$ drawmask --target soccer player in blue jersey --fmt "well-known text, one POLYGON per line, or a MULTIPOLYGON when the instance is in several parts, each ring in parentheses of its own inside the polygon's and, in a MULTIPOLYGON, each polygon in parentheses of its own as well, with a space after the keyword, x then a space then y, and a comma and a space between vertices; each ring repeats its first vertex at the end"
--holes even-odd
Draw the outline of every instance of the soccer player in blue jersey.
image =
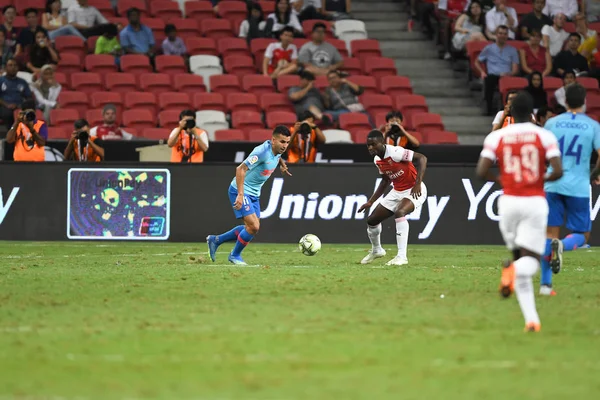
POLYGON ((542 260, 540 295, 556 295, 552 287, 552 273, 558 273, 562 265, 562 256, 563 250, 568 251, 581 247, 586 243, 591 229, 590 206, 590 181, 599 185, 600 163, 600 157, 591 173, 590 168, 592 152, 596 151, 600 156, 600 124, 582 112, 585 105, 586 91, 584 87, 575 83, 566 88, 566 100, 568 111, 547 121, 545 128, 553 133, 557 137, 562 155, 563 176, 560 180, 545 183, 545 190, 549 208, 546 248, 542 260), (560 228, 566 220, 566 227, 572 232, 560 241, 560 228))
POLYGON ((220 244, 231 241, 236 241, 235 245, 228 258, 231 263, 239 265, 246 265, 240 254, 258 232, 260 225, 260 204, 259 199, 262 187, 278 166, 284 174, 291 176, 284 161, 280 156, 287 150, 291 137, 290 129, 280 124, 273 131, 273 135, 271 139, 254 148, 246 160, 236 168, 236 175, 230 184, 228 193, 236 218, 243 219, 244 225, 240 225, 220 235, 208 235, 207 240, 210 258, 214 262, 216 258, 216 252, 220 244))

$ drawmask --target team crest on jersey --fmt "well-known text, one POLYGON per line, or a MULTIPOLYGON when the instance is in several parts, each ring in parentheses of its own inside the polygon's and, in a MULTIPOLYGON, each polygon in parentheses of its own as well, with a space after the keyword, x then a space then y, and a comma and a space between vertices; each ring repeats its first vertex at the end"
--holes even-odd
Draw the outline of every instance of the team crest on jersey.
POLYGON ((248 159, 249 164, 251 165, 255 164, 258 160, 258 156, 256 155, 253 156, 248 159))
POLYGON ((389 160, 388 158, 388 163, 389 165, 393 165, 394 163, 394 161, 390 158, 389 160))

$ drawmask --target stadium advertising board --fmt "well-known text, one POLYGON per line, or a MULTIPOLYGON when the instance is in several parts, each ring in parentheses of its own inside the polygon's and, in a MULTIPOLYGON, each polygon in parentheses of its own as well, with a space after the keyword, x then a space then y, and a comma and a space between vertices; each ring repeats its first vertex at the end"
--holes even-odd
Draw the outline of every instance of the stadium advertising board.
MULTIPOLYGON (((103 189, 119 187, 118 171, 129 171, 135 186, 137 170, 146 171, 147 179, 155 181, 153 173, 162 173, 166 177, 162 184, 144 194, 155 196, 165 195, 164 203, 150 213, 136 211, 133 226, 129 222, 125 205, 138 205, 132 197, 119 201, 117 209, 111 210, 109 220, 115 217, 122 219, 121 233, 117 234, 116 226, 110 230, 113 238, 138 240, 144 238, 203 243, 207 234, 229 230, 235 222, 227 194, 227 189, 235 173, 235 165, 180 165, 152 164, 150 169, 136 163, 135 170, 119 164, 107 171, 105 166, 90 166, 84 170, 74 168, 81 164, 55 163, 41 164, 2 164, 3 172, 0 176, 0 240, 65 240, 69 238, 101 238, 105 236, 96 218, 102 218, 104 209, 116 206, 114 193, 104 196, 112 206, 102 199, 103 189), (162 225, 162 235, 142 235, 139 230, 143 217, 164 218, 164 226, 160 220, 148 220, 144 228, 151 232, 159 232, 162 225), (91 187, 99 178, 111 181, 108 186, 91 187), (81 195, 94 192, 97 197, 81 202, 81 195), (75 180, 85 178, 86 183, 75 191, 75 180), (106 202, 97 210, 95 200, 106 202), (83 221, 96 228, 88 231, 83 221), (71 223, 79 220, 75 229, 71 223), (79 196, 77 202, 70 196, 79 196)), ((283 178, 277 171, 263 189, 261 197, 262 223, 256 241, 293 243, 306 233, 315 233, 326 243, 367 243, 365 214, 357 212, 358 208, 371 195, 378 183, 379 176, 373 164, 351 164, 347 165, 290 165, 291 177, 283 178)), ((498 217, 497 201, 501 193, 495 184, 483 182, 475 178, 473 166, 433 166, 428 167, 425 182, 428 188, 428 197, 423 207, 409 216, 411 243, 444 244, 502 244, 497 224, 498 217)), ((590 204, 594 221, 600 208, 600 190, 594 186, 590 204)), ((395 243, 393 220, 385 222, 382 240, 386 243, 395 243)), ((591 245, 600 245, 600 235, 592 234, 591 245)))

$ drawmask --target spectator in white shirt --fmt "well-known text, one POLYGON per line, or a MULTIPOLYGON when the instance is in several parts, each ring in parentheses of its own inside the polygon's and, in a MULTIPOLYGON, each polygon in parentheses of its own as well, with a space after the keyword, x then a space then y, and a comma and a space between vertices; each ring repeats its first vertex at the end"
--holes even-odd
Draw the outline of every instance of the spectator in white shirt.
POLYGON ((68 17, 68 23, 72 25, 80 31, 85 37, 100 36, 104 33, 105 29, 104 25, 110 22, 94 7, 88 5, 88 0, 77 0, 77 3, 70 6, 67 13, 68 17))
POLYGON ((543 46, 550 51, 550 55, 554 57, 562 50, 564 43, 569 37, 569 33, 564 30, 563 28, 566 18, 564 14, 560 13, 554 16, 554 23, 552 26, 546 25, 542 30, 543 42, 543 46))
POLYGON ((241 22, 239 29, 239 37, 245 38, 249 41, 256 38, 264 37, 264 31, 266 23, 264 20, 264 16, 262 8, 259 3, 248 3, 248 9, 247 18, 241 22))
MULTIPOLYGON (((563 86, 555 91, 554 95, 556 100, 557 104, 567 109, 566 100, 566 88, 570 85, 576 82, 576 77, 574 71, 568 71, 564 73, 563 82, 563 86)), ((586 110, 586 106, 584 103, 583 112, 587 111, 586 110)))
POLYGON ((303 33, 303 29, 296 14, 292 13, 292 9, 288 1, 289 0, 277 0, 276 5, 275 12, 270 14, 267 18, 267 27, 265 28, 267 32, 272 32, 273 37, 278 37, 280 32, 284 26, 289 26, 293 28, 297 37, 304 37, 303 33))
POLYGON ((328 20, 332 17, 324 10, 323 6, 323 2, 320 0, 290 0, 290 4, 293 6, 294 10, 298 17, 300 21, 315 19, 328 20))
POLYGON ((517 14, 514 8, 506 6, 506 0, 494 0, 495 7, 486 13, 486 36, 491 40, 495 40, 496 29, 503 24, 509 28, 508 37, 510 39, 515 39, 515 34, 518 28, 518 19, 517 14))
POLYGON ((546 0, 546 4, 543 10, 543 13, 549 16, 553 17, 560 13, 564 14, 571 21, 578 12, 578 5, 577 0, 546 0))
POLYGON ((62 88, 60 84, 56 80, 54 76, 54 69, 53 65, 47 64, 40 69, 39 79, 32 84, 31 88, 36 100, 37 107, 43 110, 45 120, 50 121, 50 112, 58 105, 57 101, 62 88))

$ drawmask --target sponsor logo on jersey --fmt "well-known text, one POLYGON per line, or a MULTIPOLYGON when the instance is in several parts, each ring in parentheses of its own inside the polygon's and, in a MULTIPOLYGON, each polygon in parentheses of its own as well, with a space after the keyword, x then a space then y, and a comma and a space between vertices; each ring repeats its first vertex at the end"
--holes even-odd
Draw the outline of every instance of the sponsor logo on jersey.
POLYGON ((254 164, 259 161, 257 160, 259 159, 257 155, 252 155, 254 156, 249 157, 248 162, 250 165, 254 165, 254 164))

